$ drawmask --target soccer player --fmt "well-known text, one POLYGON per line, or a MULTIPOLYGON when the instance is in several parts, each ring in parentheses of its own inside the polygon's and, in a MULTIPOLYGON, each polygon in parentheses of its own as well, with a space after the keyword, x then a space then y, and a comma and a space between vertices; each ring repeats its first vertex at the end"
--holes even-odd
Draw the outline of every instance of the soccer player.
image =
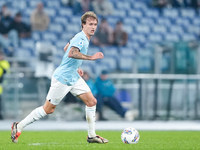
POLYGON ((71 92, 75 96, 79 97, 86 105, 85 112, 86 110, 86 118, 88 126, 88 134, 87 141, 90 143, 108 143, 108 140, 99 136, 95 132, 95 118, 96 104, 97 102, 92 93, 86 82, 82 79, 83 71, 79 68, 83 60, 91 60, 102 59, 104 56, 102 52, 98 52, 91 56, 87 55, 88 48, 90 39, 94 34, 97 28, 98 18, 94 12, 89 11, 84 14, 81 18, 82 27, 82 31, 75 35, 70 41, 64 48, 65 53, 61 63, 55 71, 54 71, 51 82, 51 86, 47 95, 45 104, 42 106, 35 109, 24 119, 20 122, 13 122, 11 134, 11 138, 14 143, 18 143, 18 138, 20 135, 23 128, 32 123, 44 117, 48 114, 53 113, 56 107, 68 92, 71 92))

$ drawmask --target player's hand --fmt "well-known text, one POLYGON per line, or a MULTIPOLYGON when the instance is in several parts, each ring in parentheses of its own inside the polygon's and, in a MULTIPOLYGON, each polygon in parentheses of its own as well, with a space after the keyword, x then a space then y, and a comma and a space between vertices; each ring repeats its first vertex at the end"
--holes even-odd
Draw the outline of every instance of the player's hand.
POLYGON ((104 56, 102 52, 98 52, 93 55, 92 56, 92 60, 101 59, 105 58, 104 57, 104 56))
POLYGON ((79 67, 77 71, 81 77, 82 76, 83 76, 84 73, 82 69, 80 68, 79 67))

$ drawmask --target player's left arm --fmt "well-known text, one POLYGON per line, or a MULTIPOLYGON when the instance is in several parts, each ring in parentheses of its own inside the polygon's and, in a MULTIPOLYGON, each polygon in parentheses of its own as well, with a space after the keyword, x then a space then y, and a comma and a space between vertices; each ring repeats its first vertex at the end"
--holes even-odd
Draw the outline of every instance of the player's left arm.
POLYGON ((67 44, 64 48, 65 53, 68 48, 69 44, 70 43, 67 43, 67 44))
POLYGON ((104 56, 102 52, 98 52, 91 56, 89 55, 82 54, 78 48, 76 47, 71 47, 70 51, 69 52, 68 57, 77 59, 90 60, 102 59, 104 56))

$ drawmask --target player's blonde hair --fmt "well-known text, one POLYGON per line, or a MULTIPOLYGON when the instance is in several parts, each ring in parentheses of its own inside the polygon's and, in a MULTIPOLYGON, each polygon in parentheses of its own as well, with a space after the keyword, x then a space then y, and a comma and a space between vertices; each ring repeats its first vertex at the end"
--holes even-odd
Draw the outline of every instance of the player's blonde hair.
POLYGON ((87 11, 89 12, 86 12, 82 15, 81 20, 82 25, 81 23, 81 29, 83 29, 83 24, 87 24, 86 23, 87 18, 91 18, 89 17, 96 19, 98 24, 98 19, 96 14, 92 11, 87 11))

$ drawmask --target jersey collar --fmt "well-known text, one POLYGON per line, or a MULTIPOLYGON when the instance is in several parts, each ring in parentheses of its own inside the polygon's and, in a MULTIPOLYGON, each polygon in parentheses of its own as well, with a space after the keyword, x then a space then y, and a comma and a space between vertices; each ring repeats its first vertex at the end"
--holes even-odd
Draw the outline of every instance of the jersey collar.
POLYGON ((82 32, 85 36, 89 43, 89 41, 90 41, 82 29, 82 32))

